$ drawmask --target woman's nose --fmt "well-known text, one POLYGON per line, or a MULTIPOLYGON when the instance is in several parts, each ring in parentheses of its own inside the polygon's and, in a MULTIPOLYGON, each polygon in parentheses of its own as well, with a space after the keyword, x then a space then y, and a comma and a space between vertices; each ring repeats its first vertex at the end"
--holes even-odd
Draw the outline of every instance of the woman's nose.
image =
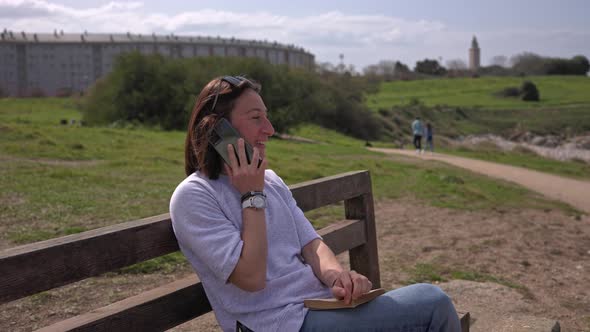
POLYGON ((272 125, 272 124, 268 118, 265 118, 265 120, 263 128, 264 133, 270 136, 274 135, 275 131, 273 126, 272 125))

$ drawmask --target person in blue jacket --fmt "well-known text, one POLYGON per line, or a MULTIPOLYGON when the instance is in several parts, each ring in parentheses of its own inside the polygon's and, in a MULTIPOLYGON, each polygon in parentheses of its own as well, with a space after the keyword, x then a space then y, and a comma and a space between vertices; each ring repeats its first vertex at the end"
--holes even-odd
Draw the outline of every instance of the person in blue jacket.
POLYGON ((417 153, 420 153, 422 150, 421 144, 422 138, 424 131, 422 123, 420 119, 420 117, 416 117, 416 118, 412 123, 411 125, 413 134, 413 143, 415 147, 417 153))

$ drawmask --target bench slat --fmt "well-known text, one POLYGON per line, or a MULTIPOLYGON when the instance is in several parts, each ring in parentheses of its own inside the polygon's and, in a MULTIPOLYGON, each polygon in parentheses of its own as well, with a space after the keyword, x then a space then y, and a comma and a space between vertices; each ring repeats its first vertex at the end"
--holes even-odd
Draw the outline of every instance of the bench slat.
POLYGON ((102 228, 6 250, 0 254, 0 303, 6 302, 74 282, 97 275, 178 250, 178 245, 172 230, 169 215, 167 214, 102 228))
POLYGON ((289 186, 299 207, 304 211, 306 211, 332 204, 371 192, 371 185, 369 171, 355 171, 301 183, 289 186))
POLYGON ((363 220, 343 220, 345 221, 338 222, 325 227, 318 231, 319 235, 323 237, 323 241, 329 246, 336 255, 359 246, 366 242, 366 236, 364 224, 363 220))
MULTIPOLYGON (((191 276, 95 310, 57 323, 39 330, 44 332, 53 331, 161 331, 172 327, 211 311, 211 307, 201 284, 196 276, 191 276)), ((336 254, 353 248, 364 243, 364 233, 363 220, 344 220, 317 231, 336 254)))
POLYGON ((38 332, 71 331, 162 331, 173 327, 194 318, 209 312, 212 310, 202 285, 194 275, 157 288, 75 317, 68 319, 38 330, 38 332))

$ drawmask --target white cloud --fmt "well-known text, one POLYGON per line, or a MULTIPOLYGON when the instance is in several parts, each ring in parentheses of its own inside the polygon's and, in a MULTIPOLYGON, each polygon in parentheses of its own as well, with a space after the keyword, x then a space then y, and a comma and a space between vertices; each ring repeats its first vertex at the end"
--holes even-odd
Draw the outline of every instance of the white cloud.
POLYGON ((31 18, 63 16, 77 19, 90 17, 96 15, 101 15, 123 10, 133 10, 143 6, 141 2, 110 2, 102 6, 95 8, 81 10, 77 10, 69 7, 41 0, 0 0, 0 17, 5 18, 31 18))
MULTIPOLYGON (((358 69, 383 59, 400 60, 411 66, 418 60, 428 57, 445 60, 459 58, 466 60, 472 32, 454 31, 442 22, 427 20, 414 21, 382 15, 349 15, 336 11, 300 17, 292 17, 264 12, 243 13, 208 9, 184 12, 173 15, 146 12, 142 2, 111 2, 94 8, 78 9, 42 0, 0 0, 0 28, 7 28, 14 31, 39 32, 50 32, 55 29, 67 32, 91 32, 174 33, 178 35, 205 35, 274 41, 303 47, 316 55, 318 61, 339 62, 339 54, 345 54, 345 63, 354 63, 358 69)), ((552 55, 577 49, 574 53, 589 54, 587 43, 590 39, 588 32, 558 31, 550 33, 534 31, 479 33, 483 62, 497 54, 511 55, 527 50, 542 53, 553 50, 552 55)))

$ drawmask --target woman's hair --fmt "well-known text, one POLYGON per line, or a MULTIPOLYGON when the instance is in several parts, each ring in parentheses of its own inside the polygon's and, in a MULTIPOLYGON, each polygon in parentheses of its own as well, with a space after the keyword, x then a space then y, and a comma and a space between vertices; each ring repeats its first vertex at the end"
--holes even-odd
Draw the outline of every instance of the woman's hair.
POLYGON ((207 175, 210 179, 217 179, 222 169, 223 162, 220 156, 209 143, 212 136, 213 129, 221 118, 226 118, 228 121, 236 101, 246 89, 251 89, 260 94, 261 88, 260 84, 241 76, 225 76, 216 78, 209 82, 202 90, 197 98, 189 121, 187 134, 185 142, 185 174, 189 175, 196 171, 200 171, 207 175))

